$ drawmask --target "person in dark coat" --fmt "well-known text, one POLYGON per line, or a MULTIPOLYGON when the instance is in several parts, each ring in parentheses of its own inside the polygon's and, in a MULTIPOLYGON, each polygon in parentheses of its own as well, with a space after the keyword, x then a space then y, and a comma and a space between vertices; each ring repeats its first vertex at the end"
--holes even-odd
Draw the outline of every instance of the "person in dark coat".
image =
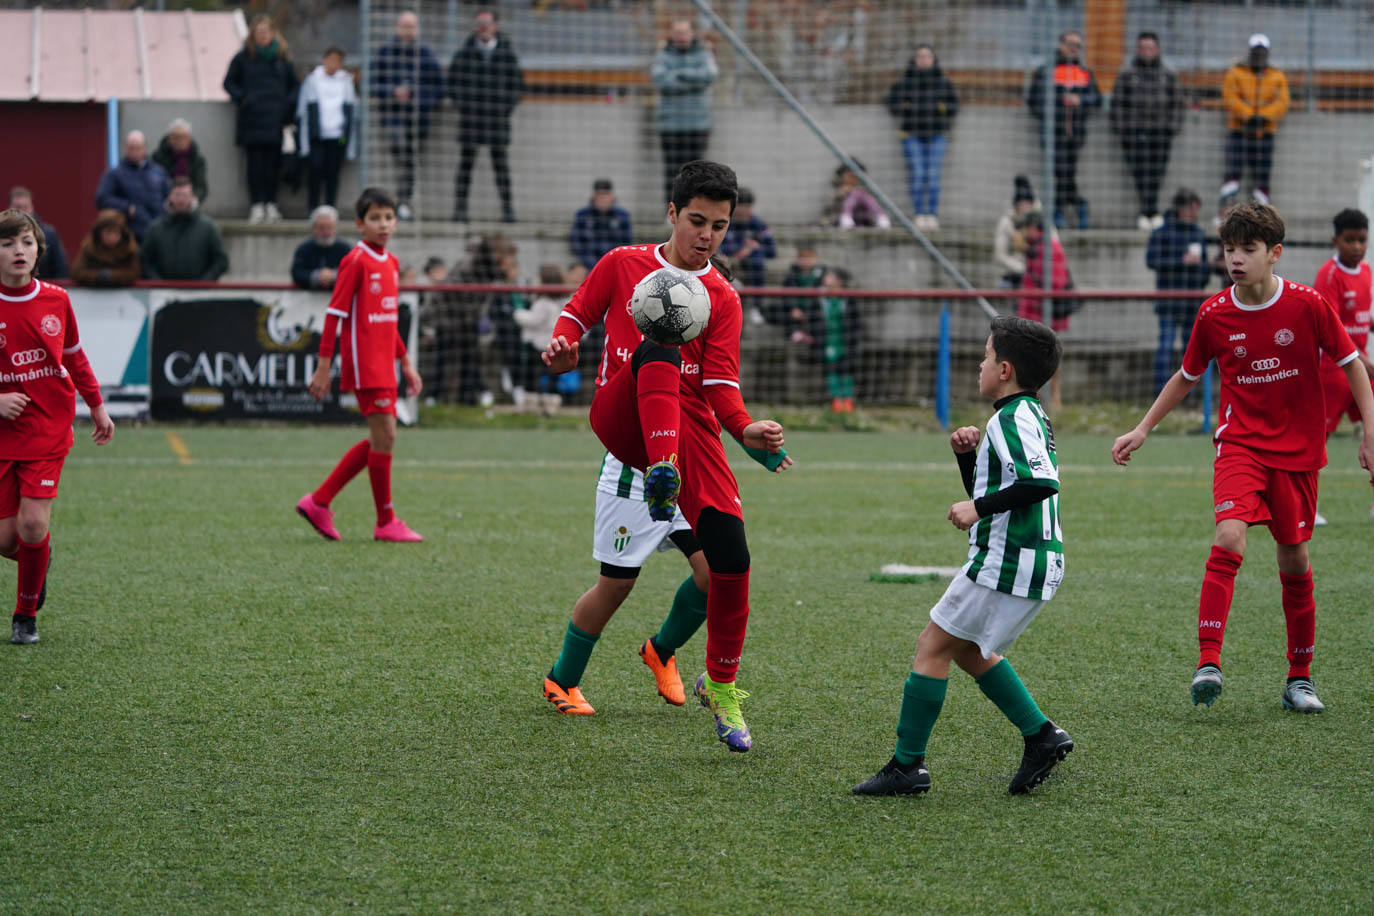
POLYGON ((903 75, 889 90, 885 99, 885 106, 898 121, 907 168, 909 190, 917 227, 921 229, 939 229, 938 213, 941 184, 941 171, 950 125, 958 110, 958 97, 953 85, 940 68, 932 47, 926 43, 916 46, 913 58, 903 75))
POLYGON ((454 220, 465 223, 472 171, 480 146, 489 147, 504 222, 515 222, 507 151, 510 141, 510 117, 525 91, 523 74, 509 38, 498 31, 496 14, 491 9, 482 9, 476 14, 474 32, 452 59, 448 75, 448 91, 460 114, 459 138, 460 160, 456 178, 454 220))
MULTIPOLYGON (((1160 290, 1201 290, 1209 283, 1211 268, 1206 255, 1206 234, 1198 224, 1201 198, 1193 189, 1181 188, 1174 196, 1171 210, 1165 214, 1163 224, 1150 235, 1145 257, 1146 265, 1156 273, 1156 288, 1160 290)), ((1161 391, 1182 357, 1174 355, 1174 341, 1181 336, 1181 351, 1186 350, 1198 309, 1205 296, 1195 300, 1157 299, 1154 308, 1159 321, 1160 336, 1153 369, 1155 391, 1161 391)))
POLYGON ((170 181, 165 171, 147 157, 146 140, 142 132, 135 130, 129 132, 125 140, 123 157, 118 164, 105 173, 98 186, 95 201, 97 209, 115 209, 125 214, 135 238, 140 241, 148 226, 162 213, 163 205, 170 191, 170 181))
POLYGON ((170 123, 167 134, 162 138, 151 159, 162 167, 171 181, 180 176, 189 178, 196 198, 202 206, 208 195, 208 163, 193 137, 190 122, 178 117, 170 123))
POLYGON ((228 269, 228 259, 218 229, 210 219, 199 212, 189 179, 183 177, 175 180, 163 215, 148 228, 141 253, 144 276, 149 279, 173 280, 215 281, 228 269))
POLYGON ((337 269, 343 258, 351 251, 353 246, 337 238, 338 212, 333 206, 321 205, 311 213, 311 237, 300 244, 294 252, 291 268, 291 276, 295 285, 303 289, 328 290, 333 288, 337 275, 337 269))
POLYGON ((593 181, 591 200, 588 205, 575 212, 570 237, 571 251, 589 271, 604 254, 614 248, 632 243, 631 217, 627 211, 616 205, 616 198, 611 179, 599 178, 593 181))
POLYGON ((739 187, 736 208, 719 249, 720 254, 730 259, 741 282, 747 286, 766 286, 766 261, 777 256, 777 246, 773 235, 766 222, 754 211, 755 197, 750 188, 739 187))
POLYGON ((285 39, 277 33, 269 16, 264 14, 254 17, 244 49, 232 59, 222 85, 238 109, 235 143, 245 149, 251 206, 249 220, 254 223, 275 222, 282 218, 276 204, 283 143, 283 128, 292 123, 295 115, 298 80, 285 39))
POLYGON ((70 278, 70 267, 61 239, 55 227, 41 220, 35 211, 31 192, 26 187, 16 186, 9 191, 9 207, 28 213, 37 221, 45 239, 44 253, 35 267, 35 276, 45 280, 70 278))
POLYGON ((1136 54, 1130 65, 1121 71, 1116 80, 1110 113, 1110 122, 1113 130, 1118 133, 1125 159, 1133 177, 1140 203, 1137 225, 1142 231, 1158 228, 1164 222, 1158 211, 1159 189, 1168 164, 1174 135, 1180 129, 1184 107, 1183 96, 1176 74, 1162 64, 1157 34, 1145 30, 1138 35, 1136 54))
POLYGON ((368 93, 379 107, 381 131, 399 170, 396 186, 398 219, 405 220, 414 218, 410 202, 414 189, 417 157, 430 129, 432 112, 443 97, 443 74, 438 59, 429 47, 419 41, 420 24, 415 12, 405 11, 398 16, 395 31, 395 40, 380 47, 373 57, 368 93))
POLYGON ((100 211, 88 235, 84 240, 72 267, 71 276, 76 285, 91 287, 120 287, 131 286, 141 278, 141 266, 138 245, 129 228, 125 214, 119 210, 108 209, 100 211))
MULTIPOLYGON (((1062 227, 1070 211, 1074 214, 1079 228, 1089 228, 1089 202, 1079 194, 1076 177, 1079 156, 1086 139, 1087 118, 1091 111, 1101 106, 1102 97, 1092 71, 1080 62, 1084 44, 1082 34, 1072 30, 1061 33, 1054 61, 1035 70, 1027 96, 1027 103, 1033 115, 1043 124, 1047 116, 1052 116, 1055 183, 1054 217, 1056 225, 1062 227), (1053 86, 1053 112, 1047 112, 1045 108, 1047 81, 1053 86)), ((1044 129, 1038 133, 1043 144, 1044 129)))

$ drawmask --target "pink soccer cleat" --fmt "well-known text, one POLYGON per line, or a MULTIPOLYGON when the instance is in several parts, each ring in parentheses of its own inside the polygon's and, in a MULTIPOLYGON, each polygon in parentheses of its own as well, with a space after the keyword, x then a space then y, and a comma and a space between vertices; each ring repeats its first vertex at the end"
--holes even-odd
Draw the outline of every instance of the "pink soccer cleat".
POLYGON ((423 537, 411 529, 398 517, 394 517, 384 525, 375 526, 374 531, 374 539, 379 541, 400 542, 423 542, 423 537))
POLYGON ((333 513, 330 509, 314 502, 312 494, 307 493, 295 506, 297 513, 307 520, 320 535, 327 539, 337 541, 342 539, 332 521, 333 513))

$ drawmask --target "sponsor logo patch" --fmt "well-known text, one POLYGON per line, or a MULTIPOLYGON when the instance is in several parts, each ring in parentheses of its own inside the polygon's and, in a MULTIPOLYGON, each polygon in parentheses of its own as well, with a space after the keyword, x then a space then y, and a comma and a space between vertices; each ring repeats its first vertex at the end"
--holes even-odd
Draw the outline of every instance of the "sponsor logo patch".
POLYGON ((1252 369, 1256 371, 1266 371, 1278 368, 1280 364, 1279 358, 1265 358, 1267 359, 1256 360, 1251 362, 1252 369))
POLYGON ((44 361, 47 356, 47 351, 38 348, 17 352, 11 355, 11 361, 14 366, 19 367, 31 365, 44 361))
POLYGON ((45 487, 56 487, 56 481, 48 479, 40 479, 40 486, 45 487))
POLYGON ((1286 346, 1292 343, 1295 338, 1293 333, 1290 329, 1284 328, 1277 331, 1274 336, 1275 343, 1280 346, 1286 346))
POLYGON ((52 337, 58 336, 61 333, 62 327, 60 319, 56 315, 50 314, 44 316, 40 322, 40 328, 43 334, 52 337))
POLYGON ((1232 334, 1228 337, 1228 341, 1232 342, 1246 339, 1246 335, 1244 332, 1232 334))
POLYGON ((1214 506, 1214 513, 1220 513, 1229 510, 1235 507, 1235 502, 1231 500, 1227 500, 1214 506))
POLYGON ((1248 353, 1247 349, 1243 346, 1238 346, 1234 348, 1234 353, 1237 358, 1244 358, 1248 353))

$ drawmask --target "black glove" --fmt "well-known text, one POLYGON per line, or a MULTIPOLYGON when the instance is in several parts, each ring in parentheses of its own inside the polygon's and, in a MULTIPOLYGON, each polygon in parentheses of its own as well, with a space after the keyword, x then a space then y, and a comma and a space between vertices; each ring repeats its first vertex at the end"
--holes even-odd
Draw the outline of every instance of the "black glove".
POLYGON ((1267 126, 1267 120, 1263 115, 1257 114, 1251 116, 1246 123, 1246 127, 1253 132, 1262 132, 1267 126))

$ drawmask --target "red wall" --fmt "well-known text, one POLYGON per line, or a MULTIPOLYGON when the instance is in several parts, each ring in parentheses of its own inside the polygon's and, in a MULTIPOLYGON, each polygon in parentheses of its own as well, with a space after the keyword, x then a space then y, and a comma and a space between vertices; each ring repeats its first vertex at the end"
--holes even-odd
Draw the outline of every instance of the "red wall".
POLYGON ((0 123, 6 126, 0 133, 0 178, 5 196, 0 203, 7 203, 9 187, 20 184, 32 190, 36 213, 58 230, 69 258, 73 259, 96 214, 94 194, 107 162, 106 105, 90 103, 0 102, 0 123))

